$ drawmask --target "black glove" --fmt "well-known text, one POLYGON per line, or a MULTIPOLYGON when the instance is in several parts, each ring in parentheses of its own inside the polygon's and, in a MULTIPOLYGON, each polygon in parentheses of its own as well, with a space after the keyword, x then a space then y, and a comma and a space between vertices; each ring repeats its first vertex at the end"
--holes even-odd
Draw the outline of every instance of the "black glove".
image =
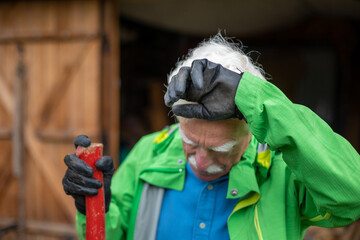
MULTIPOLYGON (((74 154, 69 154, 65 156, 64 161, 68 168, 62 181, 64 190, 66 194, 70 195, 74 198, 76 207, 79 212, 86 215, 85 196, 93 196, 98 194, 98 188, 102 187, 102 183, 100 181, 93 177, 94 171, 90 166, 80 159, 74 154)), ((109 211, 109 206, 111 197, 111 193, 110 189, 111 179, 115 169, 114 170, 113 160, 111 156, 102 156, 95 164, 96 168, 103 171, 103 175, 105 198, 105 212, 109 211)), ((85 147, 90 146, 91 142, 89 138, 84 135, 80 135, 75 138, 74 143, 76 149, 78 145, 85 147)))
POLYGON ((181 104, 173 106, 172 109, 175 115, 187 118, 198 118, 208 120, 218 120, 232 118, 238 118, 242 120, 243 116, 237 108, 234 101, 237 88, 242 75, 227 69, 220 65, 209 61, 205 58, 200 60, 194 60, 191 67, 182 67, 177 74, 173 76, 164 98, 166 106, 171 107, 177 100, 182 99, 193 102, 197 102, 197 104, 181 104))

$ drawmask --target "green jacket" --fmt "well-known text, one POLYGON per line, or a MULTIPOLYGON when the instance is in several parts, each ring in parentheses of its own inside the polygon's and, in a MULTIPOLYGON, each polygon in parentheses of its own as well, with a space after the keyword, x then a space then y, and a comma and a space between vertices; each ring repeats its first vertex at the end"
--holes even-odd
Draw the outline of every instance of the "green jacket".
MULTIPOLYGON (((247 121, 253 134, 250 145, 242 157, 241 161, 232 168, 229 175, 229 184, 227 198, 238 198, 238 202, 228 220, 228 228, 231 239, 302 239, 307 227, 311 225, 326 227, 338 227, 350 224, 360 217, 360 160, 359 155, 345 139, 333 132, 329 126, 308 108, 291 103, 279 89, 270 83, 262 80, 248 73, 244 73, 236 93, 235 102, 247 121)), ((183 189, 185 177, 185 161, 178 161, 185 158, 179 134, 175 125, 160 132, 143 137, 136 145, 126 160, 114 175, 111 186, 112 194, 110 209, 106 216, 107 239, 141 239, 142 233, 149 234, 155 230, 147 230, 149 224, 156 226, 157 222, 150 224, 145 215, 150 215, 155 218, 161 203, 161 188, 174 189, 179 191, 183 189), (145 186, 156 189, 155 191, 144 190, 145 186)), ((78 212, 77 219, 77 228, 81 238, 85 237, 85 217, 78 212)), ((152 239, 149 235, 143 239, 152 239)))

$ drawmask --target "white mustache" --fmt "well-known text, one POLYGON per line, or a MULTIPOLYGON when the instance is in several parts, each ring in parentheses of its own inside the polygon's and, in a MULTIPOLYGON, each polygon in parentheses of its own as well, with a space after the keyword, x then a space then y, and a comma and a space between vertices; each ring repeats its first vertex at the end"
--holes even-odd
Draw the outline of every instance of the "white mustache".
MULTIPOLYGON (((209 166, 205 171, 210 174, 215 174, 223 171, 223 168, 215 164, 213 164, 209 166)), ((191 165, 196 169, 198 169, 197 164, 195 158, 195 157, 196 156, 192 155, 188 157, 188 160, 191 165)))

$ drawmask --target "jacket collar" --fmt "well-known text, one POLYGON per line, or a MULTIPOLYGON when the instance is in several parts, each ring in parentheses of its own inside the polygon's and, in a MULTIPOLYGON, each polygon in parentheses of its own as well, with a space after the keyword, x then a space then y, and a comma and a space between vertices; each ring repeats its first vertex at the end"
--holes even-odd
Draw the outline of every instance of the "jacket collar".
POLYGON ((256 139, 252 136, 248 147, 242 156, 240 161, 231 168, 229 175, 229 183, 228 187, 227 198, 246 198, 250 194, 254 192, 259 193, 259 188, 256 175, 256 153, 257 143, 256 139))
POLYGON ((180 191, 184 188, 185 174, 185 169, 186 159, 184 154, 181 140, 180 136, 178 132, 178 125, 174 125, 169 128, 162 132, 160 134, 161 142, 158 141, 159 137, 155 138, 154 143, 153 155, 151 163, 140 173, 140 178, 145 181, 153 185, 157 186, 176 190, 180 191))

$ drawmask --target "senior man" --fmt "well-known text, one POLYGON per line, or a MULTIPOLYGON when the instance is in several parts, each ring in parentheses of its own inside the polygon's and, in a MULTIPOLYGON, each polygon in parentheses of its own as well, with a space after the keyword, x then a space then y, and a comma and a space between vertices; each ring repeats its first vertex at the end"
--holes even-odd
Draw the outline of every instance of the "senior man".
MULTIPOLYGON (((171 108, 179 123, 144 137, 139 141, 114 176, 111 157, 104 156, 97 163, 97 167, 104 171, 106 207, 106 235, 108 239, 302 239, 307 226, 340 227, 351 223, 360 217, 360 193, 359 182, 360 162, 359 155, 345 139, 333 132, 329 126, 308 108, 291 103, 278 88, 265 80, 262 73, 241 50, 238 45, 217 34, 191 51, 185 59, 179 62, 168 78, 169 83, 165 97, 165 104, 171 108)), ((92 170, 73 155, 66 155, 65 162, 69 168, 63 180, 65 192, 73 196, 78 210, 77 225, 80 238, 85 236, 85 212, 84 195, 95 195, 101 183, 91 177, 92 170)), ((76 145, 88 146, 91 142, 86 136, 79 136, 74 141, 76 145)))

